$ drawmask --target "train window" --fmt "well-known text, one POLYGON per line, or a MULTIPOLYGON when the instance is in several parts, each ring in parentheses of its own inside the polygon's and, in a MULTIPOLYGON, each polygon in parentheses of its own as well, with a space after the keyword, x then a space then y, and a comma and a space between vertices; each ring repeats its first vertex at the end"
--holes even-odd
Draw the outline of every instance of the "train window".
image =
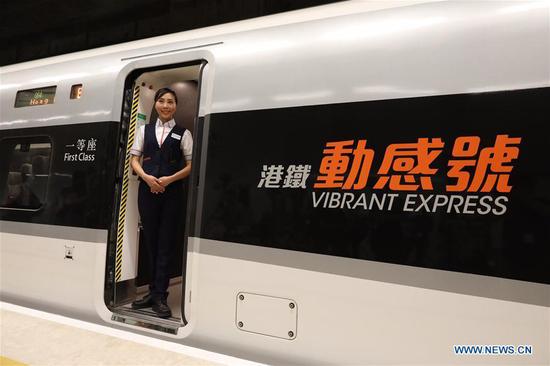
POLYGON ((3 158, 0 164, 0 208, 7 209, 20 209, 37 210, 44 204, 46 196, 46 191, 49 178, 50 163, 52 146, 50 139, 47 137, 33 137, 29 138, 11 138, 0 140, 0 153, 3 158))

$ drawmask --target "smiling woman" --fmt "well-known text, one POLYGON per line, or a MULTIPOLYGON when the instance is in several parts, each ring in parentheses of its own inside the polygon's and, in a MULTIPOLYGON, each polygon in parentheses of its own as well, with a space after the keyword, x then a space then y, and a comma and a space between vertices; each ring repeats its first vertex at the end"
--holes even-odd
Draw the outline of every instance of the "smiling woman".
POLYGON ((169 261, 172 255, 171 250, 172 245, 178 233, 178 225, 182 211, 181 200, 183 196, 183 189, 182 180, 190 175, 191 167, 192 139, 189 131, 176 125, 173 117, 176 111, 177 101, 177 94, 169 88, 161 88, 156 93, 154 98, 156 111, 159 117, 156 121, 140 128, 131 150, 132 156, 131 164, 133 169, 138 175, 141 181, 139 187, 138 206, 143 229, 144 241, 149 252, 150 266, 152 273, 148 294, 143 298, 132 303, 132 309, 140 309, 150 307, 160 318, 169 318, 172 314, 167 302, 169 279, 169 261), (139 159, 143 156, 142 163, 139 159))

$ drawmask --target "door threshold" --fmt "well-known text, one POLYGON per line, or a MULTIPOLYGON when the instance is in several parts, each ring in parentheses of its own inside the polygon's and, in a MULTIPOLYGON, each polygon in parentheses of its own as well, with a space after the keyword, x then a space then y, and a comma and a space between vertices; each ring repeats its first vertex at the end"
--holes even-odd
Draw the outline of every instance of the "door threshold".
POLYGON ((177 334, 179 328, 183 326, 180 319, 171 317, 166 319, 157 317, 153 311, 145 309, 143 310, 136 310, 123 307, 114 308, 111 320, 144 328, 158 331, 170 334, 177 334))

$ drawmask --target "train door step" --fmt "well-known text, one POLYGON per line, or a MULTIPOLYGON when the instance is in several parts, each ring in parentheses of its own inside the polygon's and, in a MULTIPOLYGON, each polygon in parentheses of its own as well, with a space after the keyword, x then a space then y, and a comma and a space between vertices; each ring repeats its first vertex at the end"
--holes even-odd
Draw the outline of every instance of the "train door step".
POLYGON ((113 314, 111 318, 114 321, 149 329, 171 334, 177 334, 179 328, 183 326, 181 323, 181 319, 172 317, 164 319, 156 316, 155 313, 150 310, 136 310, 127 308, 123 306, 113 309, 113 314))

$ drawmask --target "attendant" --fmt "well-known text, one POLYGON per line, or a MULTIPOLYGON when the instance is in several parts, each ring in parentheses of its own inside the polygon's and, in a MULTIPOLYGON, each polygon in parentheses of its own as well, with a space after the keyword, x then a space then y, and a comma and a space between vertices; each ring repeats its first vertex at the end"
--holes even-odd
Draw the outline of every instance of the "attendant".
POLYGON ((144 241, 148 249, 152 274, 149 286, 149 293, 143 298, 132 303, 132 309, 138 309, 150 307, 160 318, 167 318, 171 316, 171 311, 167 304, 169 277, 169 264, 178 231, 178 226, 183 209, 183 180, 189 176, 191 169, 192 147, 192 140, 191 133, 184 128, 177 125, 173 118, 176 111, 177 97, 174 91, 168 88, 162 88, 156 92, 154 99, 158 118, 155 122, 141 127, 136 134, 135 140, 131 150, 131 166, 138 175, 140 180, 138 196, 138 206, 143 232, 144 241))

